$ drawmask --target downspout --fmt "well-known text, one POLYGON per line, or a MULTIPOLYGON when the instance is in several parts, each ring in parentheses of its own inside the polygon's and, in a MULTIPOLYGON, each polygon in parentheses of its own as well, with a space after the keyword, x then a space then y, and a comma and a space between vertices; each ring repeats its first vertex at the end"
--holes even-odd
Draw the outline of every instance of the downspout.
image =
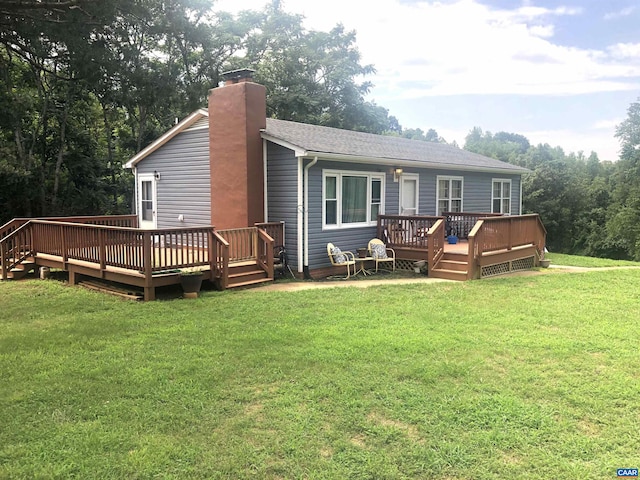
POLYGON ((309 169, 319 161, 317 155, 304 169, 304 268, 304 278, 311 278, 309 271, 309 217, 308 213, 309 207, 309 169))
MULTIPOLYGON (((138 214, 138 179, 137 166, 133 166, 134 180, 134 195, 132 207, 133 213, 138 214)), ((138 218, 138 226, 140 223, 140 218, 138 218)))
POLYGON ((263 193, 264 197, 263 202, 264 209, 263 216, 263 222, 269 222, 268 211, 268 194, 267 187, 268 189, 267 174, 268 176, 267 167, 267 141, 263 138, 263 193))
POLYGON ((520 175, 520 206, 519 215, 523 215, 523 175, 520 175))
POLYGON ((297 270, 299 274, 303 272, 303 223, 303 186, 302 182, 303 178, 303 161, 302 157, 297 157, 298 161, 297 178, 298 176, 297 187, 297 260, 298 266, 297 270))

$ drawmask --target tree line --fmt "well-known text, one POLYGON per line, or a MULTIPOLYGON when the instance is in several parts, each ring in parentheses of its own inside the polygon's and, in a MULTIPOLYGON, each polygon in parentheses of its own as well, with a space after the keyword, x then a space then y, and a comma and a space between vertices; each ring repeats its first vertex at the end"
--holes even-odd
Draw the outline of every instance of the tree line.
MULTIPOLYGON (((375 66, 363 64, 356 43, 356 35, 339 24, 327 33, 303 28, 303 16, 286 13, 278 0, 272 0, 260 11, 245 11, 235 15, 213 11, 209 0, 11 0, 0 3, 0 224, 17 216, 78 215, 130 213, 132 204, 133 178, 121 165, 182 118, 206 104, 208 90, 217 85, 222 71, 246 67, 256 69, 255 80, 267 87, 267 114, 276 118, 374 133, 385 133, 425 141, 446 142, 435 130, 404 129, 386 108, 364 99, 373 85, 365 79, 375 73, 375 66)), ((622 143, 622 158, 618 163, 600 162, 596 155, 568 154, 546 145, 532 146, 522 135, 500 132, 494 135, 476 128, 466 138, 467 149, 532 169, 524 182, 524 210, 541 214, 548 231, 551 250, 619 258, 640 258, 640 194, 638 162, 640 139, 640 104, 633 104, 617 133, 622 143)))
POLYGON ((547 246, 552 251, 608 258, 640 260, 640 103, 634 103, 629 107, 627 118, 618 126, 616 135, 621 143, 621 156, 618 162, 601 161, 593 151, 587 158, 582 152, 566 154, 560 147, 552 147, 547 144, 531 145, 526 137, 515 133, 501 132, 494 134, 475 128, 467 135, 464 148, 468 150, 527 168, 532 172, 523 176, 523 213, 539 213, 547 231, 547 246))
POLYGON ((354 33, 337 24, 329 33, 304 29, 301 16, 284 12, 278 0, 274 0, 261 11, 245 11, 235 16, 222 12, 213 12, 209 0, 21 0, 0 3, 0 224, 15 216, 127 213, 131 210, 133 183, 130 173, 121 168, 129 158, 191 112, 205 105, 209 89, 218 85, 221 72, 247 66, 256 70, 255 80, 268 87, 268 115, 278 118, 377 133, 401 129, 384 107, 364 99, 372 84, 361 79, 376 72, 373 66, 362 64, 354 33))

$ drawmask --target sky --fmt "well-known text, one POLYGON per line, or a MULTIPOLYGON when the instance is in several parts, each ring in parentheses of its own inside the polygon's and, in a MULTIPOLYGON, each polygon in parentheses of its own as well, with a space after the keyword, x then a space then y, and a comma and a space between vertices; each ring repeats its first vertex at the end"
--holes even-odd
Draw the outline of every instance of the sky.
MULTIPOLYGON (((357 32, 357 44, 364 64, 373 64, 377 73, 366 78, 375 85, 367 98, 386 108, 406 128, 434 129, 449 142, 454 140, 462 147, 466 136, 474 126, 493 133, 504 131, 525 135, 532 144, 545 143, 563 148, 566 153, 583 151, 587 157, 594 150, 601 160, 617 160, 620 146, 614 135, 616 126, 626 118, 628 106, 640 98, 640 4, 635 0, 563 0, 556 2, 545 0, 321 0, 282 0, 284 11, 305 15, 306 29, 327 31, 339 23, 357 32)), ((234 13, 247 9, 261 10, 267 0, 216 0, 215 9, 234 13)))

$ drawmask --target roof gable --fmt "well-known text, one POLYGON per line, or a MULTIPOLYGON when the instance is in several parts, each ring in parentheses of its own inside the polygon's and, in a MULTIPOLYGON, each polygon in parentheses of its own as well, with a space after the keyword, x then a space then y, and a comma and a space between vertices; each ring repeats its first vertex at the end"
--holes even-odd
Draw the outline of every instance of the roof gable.
POLYGON ((177 135, 195 125, 193 125, 204 118, 208 118, 208 113, 206 109, 199 109, 178 123, 164 134, 139 152, 126 163, 122 168, 133 168, 142 160, 165 144, 177 135))

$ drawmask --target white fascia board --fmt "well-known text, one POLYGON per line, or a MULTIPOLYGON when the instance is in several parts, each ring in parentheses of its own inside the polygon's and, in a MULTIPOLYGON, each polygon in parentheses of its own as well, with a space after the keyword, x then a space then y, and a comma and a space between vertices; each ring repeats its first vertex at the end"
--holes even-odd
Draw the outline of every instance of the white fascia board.
POLYGON ((297 157, 305 157, 309 155, 304 148, 298 146, 268 134, 262 130, 261 134, 262 138, 269 141, 273 143, 294 151, 294 155, 297 157))
POLYGON ((199 109, 191 114, 161 136, 138 153, 122 166, 123 168, 128 169, 132 168, 142 160, 165 144, 175 136, 188 128, 203 117, 208 117, 208 111, 205 109, 199 109))
POLYGON ((497 168, 469 166, 465 165, 448 164, 388 158, 365 157, 352 155, 346 155, 307 151, 305 157, 312 158, 317 156, 320 160, 368 164, 405 167, 410 167, 430 169, 452 170, 493 173, 498 173, 514 175, 522 175, 531 172, 527 169, 519 170, 503 169, 497 168))

